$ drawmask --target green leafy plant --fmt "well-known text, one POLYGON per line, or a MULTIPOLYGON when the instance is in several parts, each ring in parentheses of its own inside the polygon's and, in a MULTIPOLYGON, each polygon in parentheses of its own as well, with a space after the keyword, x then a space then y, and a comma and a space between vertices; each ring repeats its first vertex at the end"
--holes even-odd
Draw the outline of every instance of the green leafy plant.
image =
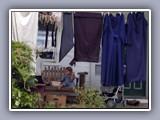
POLYGON ((57 107, 53 104, 47 103, 45 103, 44 107, 45 109, 50 108, 55 108, 57 107))
POLYGON ((18 79, 17 80, 21 87, 23 85, 25 90, 30 91, 29 86, 30 81, 34 80, 35 83, 36 81, 36 79, 30 74, 34 73, 34 69, 35 68, 31 67, 30 63, 33 62, 34 62, 33 59, 32 54, 32 50, 29 46, 22 42, 18 42, 12 41, 12 78, 18 79))
POLYGON ((75 89, 75 93, 79 94, 78 98, 77 96, 77 101, 80 103, 76 105, 74 105, 74 107, 79 108, 105 108, 106 106, 105 107, 105 102, 103 98, 102 98, 97 90, 87 89, 81 88, 79 89, 75 89))
POLYGON ((34 62, 32 56, 32 50, 29 46, 22 42, 18 42, 12 41, 12 78, 12 101, 12 108, 39 108, 43 106, 41 106, 42 100, 41 96, 40 94, 31 92, 31 89, 37 81, 31 74, 33 74, 34 70, 34 68, 29 64, 32 62, 34 62))
POLYGON ((12 82, 12 103, 12 108, 38 108, 42 107, 41 105, 42 99, 40 94, 36 93, 32 93, 28 92, 23 89, 21 89, 17 87, 14 85, 13 84, 15 84, 15 82, 12 82))

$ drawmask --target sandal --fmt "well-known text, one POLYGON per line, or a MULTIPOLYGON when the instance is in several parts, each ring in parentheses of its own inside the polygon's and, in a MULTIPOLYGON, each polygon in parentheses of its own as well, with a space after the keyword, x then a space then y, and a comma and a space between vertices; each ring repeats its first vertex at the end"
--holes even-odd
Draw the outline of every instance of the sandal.
POLYGON ((140 101, 136 100, 133 100, 131 101, 128 100, 126 101, 128 105, 137 106, 140 104, 140 101))

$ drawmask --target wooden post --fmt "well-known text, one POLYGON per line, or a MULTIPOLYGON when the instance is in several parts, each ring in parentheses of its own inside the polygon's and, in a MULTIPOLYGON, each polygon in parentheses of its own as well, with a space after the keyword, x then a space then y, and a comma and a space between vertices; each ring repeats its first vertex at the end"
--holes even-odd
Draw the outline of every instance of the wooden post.
POLYGON ((80 79, 79 83, 79 87, 83 87, 84 89, 85 80, 85 76, 88 75, 88 72, 81 72, 77 73, 79 74, 79 79, 80 79))

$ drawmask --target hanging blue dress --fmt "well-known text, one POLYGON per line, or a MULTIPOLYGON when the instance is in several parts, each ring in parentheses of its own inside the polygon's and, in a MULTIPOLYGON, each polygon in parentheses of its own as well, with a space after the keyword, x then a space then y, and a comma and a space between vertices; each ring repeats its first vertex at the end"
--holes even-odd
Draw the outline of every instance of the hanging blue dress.
POLYGON ((136 13, 132 13, 134 14, 129 13, 127 19, 127 43, 126 60, 126 82, 132 82, 145 81, 146 79, 146 56, 147 52, 146 50, 147 34, 147 29, 148 23, 144 16, 144 13, 142 12, 138 12, 136 13))
POLYGON ((102 56, 101 75, 101 84, 104 86, 119 86, 123 84, 124 83, 123 66, 123 45, 125 42, 126 38, 125 34, 125 30, 124 15, 122 14, 116 14, 116 16, 113 16, 111 13, 110 15, 106 15, 104 21, 103 29, 102 48, 102 56))

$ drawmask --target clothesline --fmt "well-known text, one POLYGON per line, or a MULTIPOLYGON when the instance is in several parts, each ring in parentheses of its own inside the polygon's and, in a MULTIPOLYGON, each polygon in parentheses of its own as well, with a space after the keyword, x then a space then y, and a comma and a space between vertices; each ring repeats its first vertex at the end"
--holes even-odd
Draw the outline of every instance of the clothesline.
POLYGON ((118 11, 120 12, 116 11, 109 11, 107 12, 106 10, 105 12, 101 12, 102 16, 103 15, 109 14, 107 15, 111 14, 115 13, 115 14, 119 13, 121 15, 122 14, 126 14, 131 13, 131 14, 139 12, 143 12, 141 11, 118 11))

